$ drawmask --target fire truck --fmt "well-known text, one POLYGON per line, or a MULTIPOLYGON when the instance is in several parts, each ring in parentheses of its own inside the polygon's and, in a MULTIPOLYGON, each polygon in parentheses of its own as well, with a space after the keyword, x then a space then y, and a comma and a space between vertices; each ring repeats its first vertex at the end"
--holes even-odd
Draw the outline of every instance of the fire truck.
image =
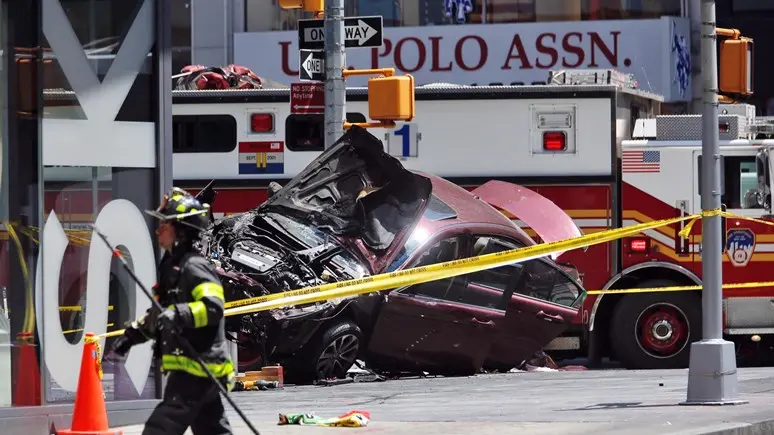
MULTIPOLYGON (((407 168, 439 175, 471 190, 492 179, 517 183, 542 194, 566 211, 586 234, 700 212, 701 115, 662 115, 663 97, 637 89, 632 77, 612 70, 578 70, 552 73, 546 85, 465 86, 449 84, 416 86, 416 119, 389 129, 370 129, 407 168)), ((173 183, 196 192, 212 180, 218 193, 213 210, 216 217, 250 210, 267 199, 269 182, 285 183, 323 151, 324 116, 312 105, 291 104, 291 88, 264 89, 173 90, 173 183)), ((630 369, 687 367, 690 343, 701 339, 701 291, 588 294, 577 318, 564 335, 554 340, 545 351, 566 356, 588 356, 592 364, 607 357, 630 369)), ((579 268, 586 289, 644 288, 701 284, 701 224, 695 224, 687 240, 678 236, 684 222, 611 242, 565 252, 560 259, 579 268)), ((774 121, 756 116, 753 105, 721 103, 719 120, 725 208, 736 215, 769 220, 771 183, 770 151, 773 146, 774 121)), ((774 259, 774 226, 730 217, 723 222, 723 283, 767 281, 774 259)), ((724 333, 742 349, 763 349, 774 330, 774 307, 769 302, 774 288, 724 290, 724 333)), ((89 175, 78 188, 46 193, 46 210, 56 210, 65 228, 77 228, 77 221, 89 222, 92 210, 110 199, 110 191, 98 189, 98 179, 89 175)), ((366 122, 368 113, 367 88, 348 88, 346 109, 348 122, 366 122)), ((61 305, 79 304, 81 279, 63 276, 61 305)), ((85 271, 85 257, 74 254, 70 261, 84 263, 74 269, 85 271)), ((540 241, 515 215, 510 218, 540 241)), ((74 175, 61 173, 62 180, 72 184, 74 175)))
MULTIPOLYGON (((637 89, 632 77, 612 70, 578 70, 553 73, 547 85, 480 86, 432 85, 416 87, 416 118, 395 128, 370 130, 405 167, 442 176, 470 190, 492 179, 514 182, 539 192, 565 210, 586 234, 700 212, 701 115, 661 115, 663 97, 637 89)), ((213 210, 216 216, 246 211, 266 200, 270 181, 282 183, 293 177, 323 150, 323 116, 310 107, 291 107, 290 89, 232 90, 208 90, 173 91, 174 177, 176 185, 196 191, 214 179, 218 197, 213 210)), ((593 362, 608 356, 628 368, 674 368, 687 366, 690 343, 701 339, 701 292, 694 291, 588 295, 573 327, 550 344, 547 351, 589 357, 593 362)), ((613 242, 565 252, 561 259, 579 268, 586 289, 613 289, 701 284, 701 224, 694 226, 687 240, 677 236, 685 221, 613 242)), ((723 159, 724 207, 737 215, 767 219, 770 208, 769 150, 774 141, 763 139, 774 131, 774 121, 756 116, 754 106, 743 104, 721 104, 719 130, 723 159)), ((723 283, 766 281, 774 258, 774 227, 741 219, 723 219, 723 283)), ((724 291, 724 325, 727 336, 745 346, 751 337, 774 333, 774 308, 768 301, 774 288, 724 291)), ((347 89, 347 121, 364 123, 368 112, 367 88, 347 89)), ((509 217, 524 228, 516 215, 509 217)))

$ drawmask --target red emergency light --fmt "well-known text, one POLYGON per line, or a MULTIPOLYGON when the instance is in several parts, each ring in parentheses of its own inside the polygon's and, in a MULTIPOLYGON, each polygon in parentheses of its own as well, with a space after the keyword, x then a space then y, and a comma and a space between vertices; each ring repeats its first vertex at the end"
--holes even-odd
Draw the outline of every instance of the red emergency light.
POLYGON ((543 149, 547 151, 562 151, 566 150, 566 133, 559 131, 552 131, 548 132, 543 132, 543 149))
POLYGON ((633 238, 629 240, 629 251, 639 253, 644 253, 648 251, 649 245, 649 239, 645 238, 633 238))
POLYGON ((273 114, 269 113, 254 113, 250 115, 250 124, 252 133, 265 133, 274 131, 274 118, 273 114))

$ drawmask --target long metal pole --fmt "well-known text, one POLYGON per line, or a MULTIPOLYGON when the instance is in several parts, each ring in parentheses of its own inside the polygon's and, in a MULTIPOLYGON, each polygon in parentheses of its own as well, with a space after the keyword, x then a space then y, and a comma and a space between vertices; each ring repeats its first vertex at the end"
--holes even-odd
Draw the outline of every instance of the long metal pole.
POLYGON ((343 70, 345 66, 344 23, 344 0, 326 0, 325 4, 324 41, 326 79, 325 84, 325 109, 324 113, 325 131, 325 149, 330 148, 343 134, 343 124, 345 120, 346 90, 345 81, 343 75, 343 70))
MULTIPOLYGON (((691 345, 689 376, 686 405, 716 405, 745 403, 737 399, 738 385, 735 349, 733 343, 723 340, 722 335, 722 275, 721 216, 704 216, 702 220, 702 297, 703 339, 691 345)), ((721 205, 721 167, 719 147, 717 51, 715 0, 701 0, 701 51, 703 94, 703 107, 702 164, 701 171, 702 181, 701 204, 703 211, 719 210, 721 205)))
MULTIPOLYGON (((702 43, 701 52, 702 56, 703 106, 702 118, 703 122, 702 145, 702 181, 701 204, 703 212, 719 209, 721 205, 720 167, 718 116, 718 88, 716 40, 715 11, 714 1, 702 1, 702 43)), ((722 339, 722 269, 721 216, 705 216, 702 220, 702 279, 703 283, 702 304, 704 318, 703 325, 703 340, 722 339)))

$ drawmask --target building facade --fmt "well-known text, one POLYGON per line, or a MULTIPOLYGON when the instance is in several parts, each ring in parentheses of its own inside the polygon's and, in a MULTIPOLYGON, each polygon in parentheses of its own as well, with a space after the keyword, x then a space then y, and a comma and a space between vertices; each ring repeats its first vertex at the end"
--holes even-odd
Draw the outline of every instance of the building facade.
MULTIPOLYGON (((2 113, 0 117, 2 148, 0 171, 0 292, 0 431, 4 434, 50 434, 52 429, 69 429, 81 363, 84 332, 99 334, 118 329, 145 311, 151 304, 112 257, 110 249, 89 230, 92 223, 129 256, 135 272, 149 288, 155 281, 155 266, 159 252, 152 237, 155 222, 142 211, 157 206, 162 192, 171 185, 171 10, 168 2, 157 0, 3 0, 0 27, 2 113)), ((111 426, 143 422, 161 396, 161 379, 152 363, 150 345, 134 348, 125 361, 102 360, 102 380, 111 426)), ((99 342, 103 350, 111 346, 111 338, 99 342)))
MULTIPOLYGON (((664 109, 680 112, 701 110, 700 69, 699 2, 685 0, 353 0, 345 2, 346 15, 381 15, 384 19, 386 43, 380 50, 349 50, 348 57, 354 67, 395 66, 399 73, 412 73, 419 82, 448 81, 455 83, 521 83, 544 82, 549 68, 614 67, 634 74, 642 87, 664 94, 668 102, 664 109)), ((309 14, 281 9, 275 0, 171 0, 174 9, 173 32, 177 37, 173 63, 175 72, 187 64, 221 65, 234 62, 246 65, 262 76, 285 84, 297 78, 298 59, 295 32, 298 18, 310 18, 309 14)), ((757 47, 764 47, 772 37, 766 28, 772 17, 772 3, 753 0, 717 0, 718 26, 739 28, 744 34, 755 38, 757 47)), ((759 114, 774 113, 774 85, 760 81, 750 102, 758 107, 759 114)), ((769 70, 765 50, 758 49, 755 58, 755 72, 762 74, 769 70)), ((366 79, 359 77, 349 81, 360 85, 366 79)))

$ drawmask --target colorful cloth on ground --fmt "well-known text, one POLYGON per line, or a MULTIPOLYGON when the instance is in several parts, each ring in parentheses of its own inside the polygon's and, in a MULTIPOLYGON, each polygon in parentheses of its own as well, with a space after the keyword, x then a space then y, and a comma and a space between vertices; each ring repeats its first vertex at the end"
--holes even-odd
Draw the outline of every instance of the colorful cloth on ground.
POLYGON ((354 410, 337 417, 329 418, 320 417, 312 413, 299 413, 279 414, 279 425, 308 425, 334 427, 363 427, 367 426, 370 420, 370 413, 366 411, 356 411, 354 410))

